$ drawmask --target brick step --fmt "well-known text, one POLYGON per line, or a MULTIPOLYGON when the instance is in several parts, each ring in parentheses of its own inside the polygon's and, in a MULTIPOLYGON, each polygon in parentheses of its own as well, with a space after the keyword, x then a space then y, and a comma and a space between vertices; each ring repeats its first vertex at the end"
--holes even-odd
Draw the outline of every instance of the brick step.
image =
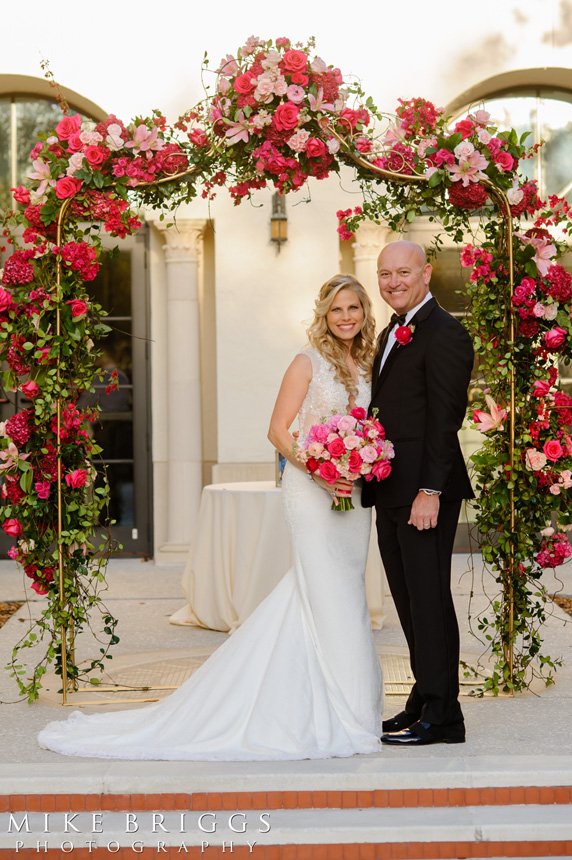
POLYGON ((568 804, 521 804, 426 808, 349 808, 250 810, 235 815, 230 810, 185 812, 170 810, 123 813, 104 811, 94 821, 93 812, 78 812, 65 832, 65 813, 53 812, 48 819, 41 812, 11 812, 15 820, 11 827, 9 813, 0 814, 0 856, 11 857, 23 856, 63 857, 70 853, 77 860, 84 856, 151 856, 253 857, 263 860, 390 860, 394 858, 415 858, 572 857, 572 818, 568 804), (216 821, 216 832, 208 832, 216 821))
POLYGON ((110 793, 6 794, 0 795, 0 813, 19 811, 41 812, 159 810, 217 810, 357 808, 398 808, 449 807, 544 804, 572 804, 572 785, 506 786, 437 788, 417 788, 345 791, 346 790, 290 791, 214 792, 122 794, 110 793))

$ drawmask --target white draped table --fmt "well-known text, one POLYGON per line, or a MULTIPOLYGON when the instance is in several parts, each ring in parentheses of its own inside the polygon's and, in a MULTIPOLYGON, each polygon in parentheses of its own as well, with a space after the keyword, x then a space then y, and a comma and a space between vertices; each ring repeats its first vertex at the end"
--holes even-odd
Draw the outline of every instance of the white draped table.
MULTIPOLYGON (((194 544, 182 577, 182 584, 188 603, 169 618, 172 624, 198 626, 221 631, 231 631, 240 625, 279 581, 292 564, 291 544, 282 506, 281 491, 271 480, 214 484, 203 487, 194 544)), ((379 629, 383 623, 384 573, 376 543, 375 532, 373 527, 366 573, 366 593, 373 628, 379 629)), ((350 511, 339 516, 352 516, 350 511)))

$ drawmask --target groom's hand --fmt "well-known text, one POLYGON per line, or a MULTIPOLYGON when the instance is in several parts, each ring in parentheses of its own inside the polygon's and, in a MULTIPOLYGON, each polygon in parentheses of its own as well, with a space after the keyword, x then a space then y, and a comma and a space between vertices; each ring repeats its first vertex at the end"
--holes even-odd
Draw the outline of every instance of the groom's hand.
POLYGON ((427 495, 420 490, 412 505, 410 517, 408 523, 419 530, 423 530, 436 527, 438 519, 439 507, 440 503, 439 499, 439 495, 427 495))

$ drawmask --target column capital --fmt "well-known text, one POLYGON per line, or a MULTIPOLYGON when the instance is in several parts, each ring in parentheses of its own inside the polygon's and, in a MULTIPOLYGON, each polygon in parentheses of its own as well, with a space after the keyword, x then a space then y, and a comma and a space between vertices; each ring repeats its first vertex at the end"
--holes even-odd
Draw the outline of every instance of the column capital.
POLYGON ((163 246, 167 263, 195 262, 199 259, 202 244, 201 240, 207 221, 203 219, 177 219, 177 222, 154 222, 154 226, 162 233, 165 240, 163 246))
POLYGON ((376 259, 383 247, 390 242, 395 240, 396 235, 386 224, 380 224, 370 221, 366 221, 361 223, 356 233, 352 247, 354 254, 354 261, 359 262, 359 261, 376 259))

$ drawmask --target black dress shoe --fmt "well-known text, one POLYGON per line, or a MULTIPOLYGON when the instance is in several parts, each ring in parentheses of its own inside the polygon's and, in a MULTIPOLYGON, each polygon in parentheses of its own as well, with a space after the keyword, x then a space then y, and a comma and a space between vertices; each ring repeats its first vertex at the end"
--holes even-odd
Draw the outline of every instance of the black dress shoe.
POLYGON ((383 734, 381 740, 384 744, 404 746, 418 746, 436 743, 465 743, 465 727, 463 721, 446 725, 433 724, 423 721, 418 721, 406 729, 399 732, 383 734))
POLYGON ((419 720, 419 715, 414 715, 403 711, 390 719, 382 721, 382 730, 384 734, 387 733, 399 732, 410 727, 412 725, 419 720))

